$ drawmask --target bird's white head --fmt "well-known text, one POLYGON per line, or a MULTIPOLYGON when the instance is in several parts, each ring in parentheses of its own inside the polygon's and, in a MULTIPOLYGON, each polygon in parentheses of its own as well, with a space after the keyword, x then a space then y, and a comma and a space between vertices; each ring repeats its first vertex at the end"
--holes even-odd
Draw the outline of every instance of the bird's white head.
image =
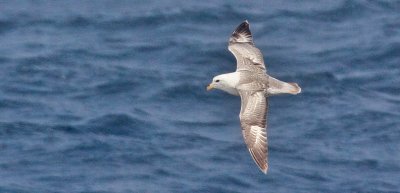
POLYGON ((236 72, 232 73, 222 74, 214 77, 212 81, 207 87, 207 91, 209 91, 213 89, 217 89, 222 90, 229 93, 233 95, 239 95, 236 89, 236 87, 239 81, 239 74, 236 72))

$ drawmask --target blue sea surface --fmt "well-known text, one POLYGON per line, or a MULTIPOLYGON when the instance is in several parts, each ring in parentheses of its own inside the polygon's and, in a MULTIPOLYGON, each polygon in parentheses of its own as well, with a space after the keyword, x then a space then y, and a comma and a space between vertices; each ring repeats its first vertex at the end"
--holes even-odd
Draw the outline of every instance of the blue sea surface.
POLYGON ((91 1, 60 1, 0 1, 0 193, 51 193, 206 192, 297 192, 400 192, 400 0, 274 1, 118 1, 107 0, 91 1), (206 92, 205 87, 215 75, 236 71, 235 57, 227 50, 228 38, 236 26, 245 20, 249 21, 256 45, 263 53, 269 74, 283 81, 296 82, 302 87, 302 94, 270 97, 268 124, 269 168, 267 176, 261 172, 252 159, 243 141, 238 115, 240 110, 240 98, 218 91, 206 92))

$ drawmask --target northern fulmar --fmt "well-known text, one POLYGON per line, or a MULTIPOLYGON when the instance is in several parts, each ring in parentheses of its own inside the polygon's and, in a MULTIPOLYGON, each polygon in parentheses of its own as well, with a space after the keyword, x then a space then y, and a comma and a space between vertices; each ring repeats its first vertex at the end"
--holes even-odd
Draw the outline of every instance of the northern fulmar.
POLYGON ((256 48, 249 27, 249 22, 246 20, 237 27, 230 37, 229 42, 228 49, 235 56, 237 63, 237 68, 235 72, 223 74, 214 77, 211 83, 207 86, 207 90, 215 89, 219 89, 233 95, 241 96, 241 108, 239 116, 244 140, 251 155, 255 162, 263 173, 267 173, 268 167, 268 146, 267 133, 266 129, 267 125, 266 121, 268 108, 268 97, 272 95, 283 94, 291 94, 295 95, 300 93, 301 89, 297 83, 289 83, 281 81, 270 76, 267 73, 262 54, 258 48, 256 48))

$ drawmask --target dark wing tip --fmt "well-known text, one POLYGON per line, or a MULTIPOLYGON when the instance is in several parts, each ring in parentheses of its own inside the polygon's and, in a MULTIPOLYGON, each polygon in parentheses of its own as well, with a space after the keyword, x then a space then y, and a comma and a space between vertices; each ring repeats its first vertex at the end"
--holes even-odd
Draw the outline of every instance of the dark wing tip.
POLYGON ((249 43, 253 43, 252 39, 252 35, 250 31, 249 24, 250 23, 246 20, 240 24, 235 30, 232 34, 231 39, 230 37, 230 42, 232 43, 236 42, 249 43))
POLYGON ((249 26, 249 22, 246 20, 240 24, 235 30, 233 33, 234 34, 244 34, 252 36, 251 35, 251 34, 249 26))
POLYGON ((249 24, 248 20, 244 20, 237 28, 236 30, 240 29, 241 28, 249 28, 249 24))

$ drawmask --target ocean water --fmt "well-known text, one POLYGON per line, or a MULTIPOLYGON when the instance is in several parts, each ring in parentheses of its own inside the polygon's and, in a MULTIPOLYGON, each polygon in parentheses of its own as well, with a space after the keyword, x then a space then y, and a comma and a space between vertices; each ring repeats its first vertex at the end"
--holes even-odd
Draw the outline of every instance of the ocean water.
POLYGON ((133 1, 0 1, 0 193, 58 193, 199 192, 400 192, 400 0, 277 1, 133 1), (218 91, 206 92, 205 87, 215 75, 236 70, 235 59, 227 49, 227 41, 233 29, 245 19, 249 20, 255 43, 263 52, 269 74, 284 81, 299 83, 303 92, 296 96, 271 96, 268 121, 269 153, 269 170, 267 176, 259 171, 244 144, 239 123, 240 98, 218 91))

